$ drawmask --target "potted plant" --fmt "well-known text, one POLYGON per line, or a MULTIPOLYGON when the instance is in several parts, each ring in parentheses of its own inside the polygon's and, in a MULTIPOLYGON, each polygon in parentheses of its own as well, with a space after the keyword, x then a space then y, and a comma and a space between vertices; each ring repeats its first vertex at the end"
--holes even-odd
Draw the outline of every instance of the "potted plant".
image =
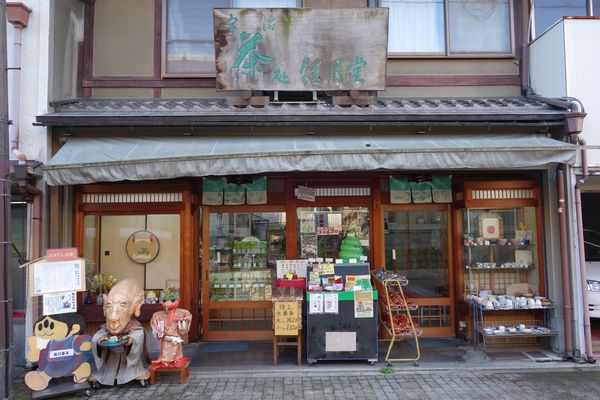
POLYGON ((97 274, 93 276, 93 280, 90 286, 92 286, 97 294, 96 300, 96 304, 101 305, 103 301, 102 295, 108 293, 112 287, 116 284, 117 280, 113 275, 105 274, 97 274))

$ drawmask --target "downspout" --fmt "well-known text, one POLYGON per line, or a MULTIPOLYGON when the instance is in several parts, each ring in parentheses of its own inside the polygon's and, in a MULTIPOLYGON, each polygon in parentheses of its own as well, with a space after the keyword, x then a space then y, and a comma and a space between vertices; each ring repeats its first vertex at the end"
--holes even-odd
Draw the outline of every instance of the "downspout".
POLYGON ((589 175, 588 171, 587 156, 587 151, 585 148, 585 141, 579 138, 578 143, 581 147, 581 155, 582 175, 575 185, 575 198, 576 213, 578 232, 578 243, 580 270, 583 310, 583 315, 585 342, 586 360, 591 363, 595 362, 593 355, 590 317, 589 310, 589 304, 587 284, 587 269, 585 255, 583 228, 582 206, 581 197, 581 188, 585 183, 589 175))
POLYGON ((17 25, 13 25, 14 39, 12 50, 14 66, 7 68, 12 76, 12 88, 9 103, 9 112, 12 122, 9 127, 10 145, 11 154, 19 160, 19 163, 25 163, 26 159, 25 155, 19 149, 20 138, 19 127, 20 88, 21 72, 21 66, 22 28, 17 25))
POLYGON ((22 30, 27 27, 29 14, 32 10, 21 3, 11 3, 7 5, 7 19, 13 26, 14 41, 12 48, 12 63, 15 65, 7 67, 7 72, 11 73, 12 90, 9 99, 9 116, 13 123, 9 126, 10 152, 19 162, 19 164, 24 164, 26 160, 25 155, 21 152, 19 147, 20 141, 19 125, 20 105, 21 64, 22 30))
POLYGON ((568 251, 567 216, 565 194, 565 167, 562 163, 557 170, 558 214, 559 212, 559 229, 560 243, 561 263, 562 285, 565 340, 565 359, 573 358, 572 314, 572 309, 570 283, 568 251))

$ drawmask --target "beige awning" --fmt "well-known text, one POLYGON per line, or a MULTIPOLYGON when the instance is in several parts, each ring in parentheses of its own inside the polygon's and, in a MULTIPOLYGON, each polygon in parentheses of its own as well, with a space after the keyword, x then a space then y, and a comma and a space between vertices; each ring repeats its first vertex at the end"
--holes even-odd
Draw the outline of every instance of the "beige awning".
POLYGON ((298 171, 315 172, 321 171, 430 170, 505 170, 542 168, 554 163, 573 164, 577 146, 548 138, 544 135, 526 134, 506 134, 493 136, 489 134, 442 135, 428 134, 408 136, 312 136, 300 137, 280 136, 250 137, 246 136, 204 137, 72 137, 43 168, 44 178, 49 185, 67 185, 103 182, 152 180, 185 177, 216 176, 298 171))

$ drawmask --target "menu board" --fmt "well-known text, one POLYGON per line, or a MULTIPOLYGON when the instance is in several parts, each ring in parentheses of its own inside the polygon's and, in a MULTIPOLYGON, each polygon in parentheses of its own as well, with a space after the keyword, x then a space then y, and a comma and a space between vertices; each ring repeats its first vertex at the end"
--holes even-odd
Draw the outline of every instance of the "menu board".
POLYGON ((33 296, 37 296, 50 293, 74 291, 85 291, 85 276, 84 271, 85 263, 85 259, 73 259, 75 260, 47 262, 38 262, 33 264, 32 273, 30 276, 30 291, 33 296))
POLYGON ((299 326, 299 321, 298 302, 274 302, 274 328, 276 336, 294 336, 298 334, 299 326))

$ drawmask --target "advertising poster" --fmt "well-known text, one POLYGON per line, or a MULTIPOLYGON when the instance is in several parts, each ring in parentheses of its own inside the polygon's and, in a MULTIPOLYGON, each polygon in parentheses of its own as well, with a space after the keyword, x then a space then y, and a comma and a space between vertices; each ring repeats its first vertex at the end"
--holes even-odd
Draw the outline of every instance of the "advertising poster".
POLYGON ((324 293, 324 313, 337 314, 339 313, 339 307, 338 294, 336 293, 324 293))
POLYGON ((324 298, 323 293, 312 293, 310 294, 309 305, 309 314, 322 314, 324 311, 324 298))
POLYGON ((365 291, 361 292, 354 292, 354 298, 355 318, 372 318, 374 315, 373 296, 372 291, 365 291))
POLYGON ((77 312, 77 305, 76 292, 72 291, 70 292, 56 293, 43 295, 43 315, 50 315, 77 312))

